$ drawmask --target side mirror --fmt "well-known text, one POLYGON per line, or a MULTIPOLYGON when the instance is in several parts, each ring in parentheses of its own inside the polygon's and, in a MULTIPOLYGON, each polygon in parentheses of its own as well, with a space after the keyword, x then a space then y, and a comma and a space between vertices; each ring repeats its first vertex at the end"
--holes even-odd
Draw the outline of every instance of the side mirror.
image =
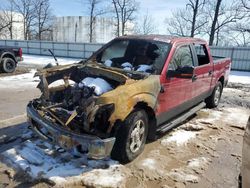
POLYGON ((192 78, 193 76, 194 71, 194 67, 192 66, 185 66, 183 67, 179 67, 175 70, 168 70, 167 74, 167 78, 175 77, 180 78, 192 78))

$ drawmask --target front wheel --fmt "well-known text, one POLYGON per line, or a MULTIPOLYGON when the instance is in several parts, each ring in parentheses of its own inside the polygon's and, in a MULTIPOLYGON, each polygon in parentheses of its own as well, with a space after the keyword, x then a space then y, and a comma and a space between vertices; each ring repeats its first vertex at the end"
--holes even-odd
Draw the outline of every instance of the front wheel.
POLYGON ((208 108, 212 108, 217 107, 220 101, 221 96, 223 88, 222 83, 219 81, 216 85, 211 95, 212 96, 210 96, 205 100, 206 104, 206 105, 208 108))
POLYGON ((136 110, 129 115, 124 122, 120 127, 117 133, 116 137, 116 141, 113 148, 111 155, 112 158, 117 160, 123 163, 126 163, 131 161, 141 154, 144 148, 147 136, 148 130, 148 120, 146 112, 143 110, 136 110))

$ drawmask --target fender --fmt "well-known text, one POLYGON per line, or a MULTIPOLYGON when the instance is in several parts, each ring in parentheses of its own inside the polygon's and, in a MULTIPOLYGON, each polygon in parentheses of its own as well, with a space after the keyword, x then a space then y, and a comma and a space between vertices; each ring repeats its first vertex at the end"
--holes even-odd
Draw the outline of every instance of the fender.
POLYGON ((134 104, 133 106, 134 106, 139 103, 141 102, 145 103, 150 107, 155 110, 157 102, 157 96, 153 95, 155 94, 149 93, 142 93, 138 94, 134 96, 132 96, 132 100, 134 104))
POLYGON ((115 122, 118 119, 122 121, 131 113, 136 105, 141 102, 146 103, 150 108, 155 109, 157 102, 157 98, 160 92, 160 83, 159 76, 157 75, 150 75, 150 76, 144 79, 140 80, 134 80, 130 79, 123 85, 117 87, 116 89, 106 93, 99 97, 98 102, 100 104, 109 104, 114 103, 115 107, 115 112, 111 115, 109 120, 112 127, 115 122))
POLYGON ((13 53, 9 52, 4 52, 1 54, 0 61, 2 61, 2 59, 6 56, 10 57, 11 58, 15 61, 16 64, 17 62, 15 56, 14 57, 13 53))
POLYGON ((140 93, 135 95, 130 98, 125 100, 121 103, 121 102, 116 103, 116 108, 114 113, 110 116, 109 120, 111 124, 112 127, 113 125, 117 119, 124 121, 128 115, 132 112, 136 105, 141 102, 147 104, 147 106, 153 109, 157 108, 156 107, 157 101, 157 96, 151 93, 140 93))

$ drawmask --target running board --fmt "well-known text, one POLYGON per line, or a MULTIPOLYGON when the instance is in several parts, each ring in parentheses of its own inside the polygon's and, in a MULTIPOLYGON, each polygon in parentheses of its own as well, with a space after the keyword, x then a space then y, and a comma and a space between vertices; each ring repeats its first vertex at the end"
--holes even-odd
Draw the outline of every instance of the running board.
POLYGON ((178 117, 172 121, 162 126, 161 126, 157 129, 157 133, 161 133, 160 134, 164 133, 169 130, 175 127, 179 124, 181 123, 191 116, 198 111, 206 106, 207 105, 203 102, 200 103, 196 106, 190 109, 185 113, 178 117))

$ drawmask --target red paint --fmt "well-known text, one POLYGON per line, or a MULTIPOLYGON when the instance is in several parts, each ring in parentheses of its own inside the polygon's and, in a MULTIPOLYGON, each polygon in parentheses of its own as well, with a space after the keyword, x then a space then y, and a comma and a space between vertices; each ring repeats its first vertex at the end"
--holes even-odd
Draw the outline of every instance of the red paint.
POLYGON ((196 97, 197 97, 206 92, 213 89, 220 78, 224 77, 224 83, 228 81, 228 77, 230 69, 231 63, 230 59, 228 58, 221 60, 215 64, 211 55, 210 50, 206 42, 200 39, 190 38, 172 38, 170 37, 164 40, 168 40, 172 45, 170 52, 166 60, 164 67, 160 76, 160 82, 165 92, 159 94, 158 99, 158 104, 156 112, 157 116, 158 115, 164 112, 166 112, 196 97), (173 57, 176 50, 179 46, 186 45, 191 45, 195 43, 205 45, 208 52, 210 63, 202 66, 196 66, 193 73, 197 76, 197 80, 192 81, 192 79, 182 78, 178 78, 174 77, 170 79, 166 77, 168 66, 170 62, 173 57), (209 71, 213 72, 209 75, 209 71))

